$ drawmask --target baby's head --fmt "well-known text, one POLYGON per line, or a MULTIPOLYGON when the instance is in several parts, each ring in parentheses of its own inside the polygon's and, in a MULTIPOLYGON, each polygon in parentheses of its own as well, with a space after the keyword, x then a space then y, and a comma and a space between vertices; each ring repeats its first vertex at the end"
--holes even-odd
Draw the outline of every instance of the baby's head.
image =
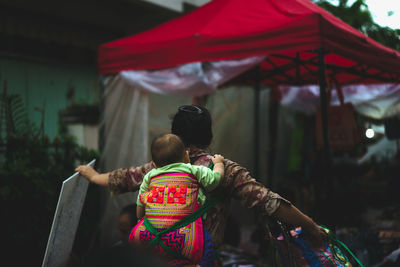
POLYGON ((152 142, 151 149, 152 159, 155 164, 157 168, 162 167, 169 164, 181 162, 186 163, 188 162, 188 158, 186 150, 184 145, 181 139, 177 135, 171 134, 167 134, 157 138, 152 142))

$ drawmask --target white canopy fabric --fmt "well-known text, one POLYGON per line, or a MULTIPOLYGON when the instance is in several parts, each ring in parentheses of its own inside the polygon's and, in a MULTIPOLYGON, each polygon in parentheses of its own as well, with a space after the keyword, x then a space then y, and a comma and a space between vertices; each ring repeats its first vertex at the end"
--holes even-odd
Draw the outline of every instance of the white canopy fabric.
MULTIPOLYGON (((204 63, 198 62, 165 69, 157 70, 123 71, 113 76, 108 76, 105 80, 109 85, 110 88, 117 87, 145 92, 169 95, 195 97, 214 93, 220 85, 240 74, 254 67, 264 60, 264 56, 260 57, 254 57, 236 60, 227 60, 204 63)), ((370 84, 368 85, 347 85, 342 87, 345 102, 352 102, 355 107, 356 111, 365 116, 375 119, 382 119, 396 115, 400 112, 400 84, 370 84)), ((314 113, 317 107, 320 103, 318 85, 295 86, 290 86, 280 85, 279 89, 282 95, 281 104, 297 111, 307 113, 314 113)), ((336 90, 332 90, 331 104, 336 105, 340 103, 336 90)))
MULTIPOLYGON (((400 113, 400 84, 373 84, 371 85, 351 85, 343 86, 342 90, 344 98, 344 102, 352 102, 357 112, 367 117, 375 119, 383 119, 397 115, 400 113)), ((315 112, 316 108, 320 103, 319 92, 319 86, 315 85, 311 85, 307 86, 296 87, 290 86, 280 86, 279 88, 281 95, 281 104, 291 109, 301 112, 311 114, 315 112)), ((340 103, 337 91, 332 89, 331 105, 339 105, 340 103)))
POLYGON ((253 57, 237 60, 228 60, 205 63, 198 62, 160 70, 123 71, 117 74, 117 80, 118 86, 125 86, 152 93, 175 95, 196 97, 214 93, 220 85, 259 64, 266 57, 262 56, 260 57, 253 57))
MULTIPOLYGON (((119 76, 111 76, 103 79, 104 90, 103 95, 103 109, 100 127, 102 130, 104 140, 101 157, 101 161, 102 171, 107 172, 119 168, 140 165, 147 161, 149 152, 148 145, 148 128, 149 106, 149 93, 125 87, 119 76)), ((100 225, 100 240, 104 246, 108 247, 115 243, 119 238, 119 234, 117 226, 117 219, 122 207, 135 202, 136 193, 124 194, 110 199, 108 190, 104 194, 104 200, 105 210, 100 225)))

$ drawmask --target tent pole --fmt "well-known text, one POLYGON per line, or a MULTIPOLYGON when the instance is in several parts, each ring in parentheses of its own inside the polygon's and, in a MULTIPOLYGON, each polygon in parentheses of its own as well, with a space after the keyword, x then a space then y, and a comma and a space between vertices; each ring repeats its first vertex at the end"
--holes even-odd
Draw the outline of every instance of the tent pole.
POLYGON ((260 68, 258 65, 255 69, 255 77, 254 82, 255 80, 254 89, 254 115, 255 113, 254 120, 254 167, 255 171, 254 175, 256 179, 260 179, 259 174, 259 165, 260 137, 259 135, 260 131, 260 93, 261 85, 260 72, 260 68))
POLYGON ((332 199, 332 182, 329 177, 330 172, 331 168, 331 157, 329 140, 328 131, 328 113, 327 92, 326 69, 324 58, 325 54, 322 48, 318 50, 318 69, 319 75, 320 97, 321 112, 323 135, 323 155, 322 162, 323 160, 322 169, 322 183, 318 189, 317 187, 317 192, 319 192, 319 196, 322 214, 323 219, 326 225, 332 226, 332 219, 333 219, 330 215, 332 199))
MULTIPOLYGON (((104 122, 105 110, 105 95, 104 91, 105 91, 104 77, 100 76, 98 81, 99 89, 99 108, 100 112, 99 121, 99 134, 98 145, 101 156, 104 150, 105 144, 105 126, 104 122)), ((105 169, 104 159, 102 157, 99 162, 100 168, 103 172, 105 169)))
POLYGON ((328 159, 330 154, 330 150, 328 134, 328 124, 327 109, 327 105, 330 103, 327 103, 327 94, 326 90, 327 88, 327 84, 325 72, 325 68, 324 53, 323 49, 318 49, 319 67, 318 65, 319 73, 319 80, 320 94, 321 116, 322 120, 323 136, 324 148, 324 152, 326 159, 328 159))
POLYGON ((277 143, 278 139, 277 134, 278 136, 279 114, 279 110, 280 104, 275 99, 279 89, 276 87, 271 87, 270 92, 268 105, 268 152, 267 181, 268 181, 267 185, 271 188, 275 188, 275 182, 274 175, 276 158, 277 143))

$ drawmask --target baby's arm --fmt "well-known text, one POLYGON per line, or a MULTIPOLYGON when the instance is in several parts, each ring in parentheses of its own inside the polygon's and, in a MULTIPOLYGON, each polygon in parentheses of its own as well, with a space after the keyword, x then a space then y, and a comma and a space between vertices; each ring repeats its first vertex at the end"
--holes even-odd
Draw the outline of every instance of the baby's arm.
POLYGON ((223 164, 224 157, 218 154, 215 154, 212 159, 214 166, 213 171, 221 173, 220 174, 222 180, 224 177, 224 162, 223 164))
POLYGON ((136 210, 138 221, 139 221, 143 218, 145 214, 145 210, 143 206, 137 205, 137 212, 136 210))
POLYGON ((208 192, 209 192, 217 188, 221 181, 224 177, 224 158, 220 155, 215 155, 212 159, 214 165, 212 171, 211 169, 204 166, 189 165, 193 167, 193 172, 192 174, 197 178, 199 183, 202 187, 204 189, 208 192))

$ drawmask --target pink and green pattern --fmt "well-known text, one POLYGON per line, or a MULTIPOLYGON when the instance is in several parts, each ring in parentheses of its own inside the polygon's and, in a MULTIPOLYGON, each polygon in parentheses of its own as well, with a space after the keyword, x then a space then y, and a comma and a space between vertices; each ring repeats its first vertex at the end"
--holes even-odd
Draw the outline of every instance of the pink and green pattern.
MULTIPOLYGON (((150 191, 140 195, 140 200, 145 208, 146 217, 152 226, 158 231, 166 229, 178 222, 198 209, 199 205, 197 202, 199 187, 197 180, 193 175, 186 173, 167 173, 152 177, 150 184, 150 191)), ((161 241, 173 251, 192 263, 200 262, 203 252, 203 227, 201 217, 193 222, 185 226, 161 236, 161 241)), ((139 244, 146 244, 155 237, 146 229, 142 219, 133 229, 130 235, 129 240, 134 243, 139 244)), ((166 254, 158 244, 155 249, 164 255, 166 254)))

